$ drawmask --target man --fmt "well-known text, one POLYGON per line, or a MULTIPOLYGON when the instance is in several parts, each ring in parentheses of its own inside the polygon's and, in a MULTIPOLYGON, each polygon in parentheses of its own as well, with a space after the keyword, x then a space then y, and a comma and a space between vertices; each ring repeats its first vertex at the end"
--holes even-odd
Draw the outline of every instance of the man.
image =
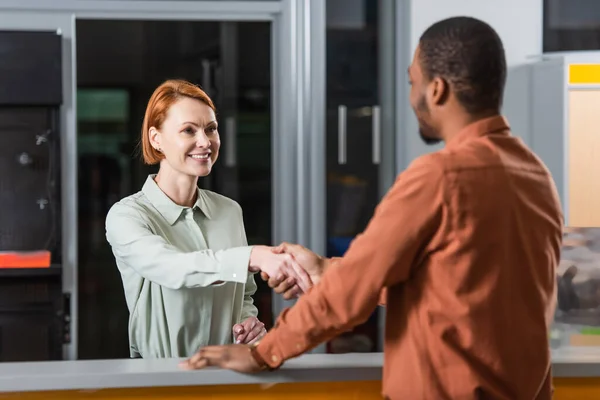
POLYGON ((505 55, 500 38, 490 26, 474 18, 456 17, 436 23, 423 33, 408 72, 411 85, 410 101, 419 122, 420 133, 426 143, 446 142, 443 150, 417 158, 399 177, 378 207, 366 230, 355 239, 342 259, 327 261, 298 246, 282 245, 282 250, 291 251, 316 284, 291 308, 282 312, 275 327, 252 349, 242 345, 204 348, 183 365, 187 368, 201 368, 209 364, 244 372, 277 368, 285 361, 365 321, 377 305, 384 288, 387 307, 383 393, 389 399, 549 399, 551 395, 551 363, 547 336, 555 305, 555 271, 559 258, 562 235, 562 215, 555 187, 546 167, 519 139, 511 135, 507 121, 500 114, 506 75, 505 55))

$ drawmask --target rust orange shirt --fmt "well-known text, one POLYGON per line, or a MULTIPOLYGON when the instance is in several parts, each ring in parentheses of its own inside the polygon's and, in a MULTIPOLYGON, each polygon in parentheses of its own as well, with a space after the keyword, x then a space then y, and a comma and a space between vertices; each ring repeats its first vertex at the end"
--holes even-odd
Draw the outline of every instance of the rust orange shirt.
POLYGON ((420 157, 401 174, 378 207, 366 230, 354 240, 344 257, 332 264, 323 275, 322 280, 293 306, 282 313, 275 326, 258 345, 258 354, 273 367, 366 320, 378 304, 380 293, 387 288, 387 315, 384 351, 383 394, 391 399, 549 399, 551 395, 551 365, 548 334, 555 304, 555 270, 559 261, 563 218, 555 186, 545 166, 519 139, 511 135, 506 120, 499 116, 475 122, 448 142, 443 150, 420 157))

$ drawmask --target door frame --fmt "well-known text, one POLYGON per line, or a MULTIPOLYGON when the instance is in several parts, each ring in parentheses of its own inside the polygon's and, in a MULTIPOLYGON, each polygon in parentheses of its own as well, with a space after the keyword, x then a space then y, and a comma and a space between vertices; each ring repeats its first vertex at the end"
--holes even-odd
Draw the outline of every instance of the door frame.
MULTIPOLYGON (((9 30, 55 31, 62 35, 62 76, 63 102, 60 109, 60 124, 61 178, 61 215, 62 237, 62 283, 63 293, 71 293, 71 315, 76 315, 77 309, 77 275, 76 271, 77 259, 77 246, 68 245, 77 241, 77 164, 76 133, 74 101, 73 73, 74 45, 74 20, 71 14, 39 12, 34 10, 24 11, 16 7, 9 8, 3 2, 0 6, 0 30, 9 30)), ((73 351, 76 347, 77 333, 77 321, 74 317, 71 327, 71 343, 63 346, 63 358, 74 359, 76 355, 73 351)))
MULTIPOLYGON (((63 264, 63 292, 71 294, 71 341, 63 349, 64 359, 77 360, 78 332, 78 258, 77 241, 78 233, 76 96, 77 82, 76 57, 76 19, 221 21, 271 21, 272 58, 272 122, 271 127, 272 149, 272 227, 273 245, 285 241, 304 244, 318 251, 324 249, 324 232, 315 232, 314 221, 324 214, 325 162, 324 131, 325 80, 324 3, 320 0, 240 1, 208 1, 128 0, 114 1, 92 0, 5 0, 0 3, 0 30, 56 30, 63 35, 63 104, 61 108, 61 155, 63 264), (313 208, 308 222, 304 210, 309 207, 313 208), (313 188, 323 188, 322 194, 313 188)), ((285 305, 279 296, 273 296, 273 310, 275 317, 285 305)))

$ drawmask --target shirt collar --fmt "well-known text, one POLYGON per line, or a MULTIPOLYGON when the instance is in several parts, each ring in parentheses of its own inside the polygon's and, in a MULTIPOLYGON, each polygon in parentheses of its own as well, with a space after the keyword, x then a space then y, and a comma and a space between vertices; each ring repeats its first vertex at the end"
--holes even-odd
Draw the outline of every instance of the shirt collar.
MULTIPOLYGON (((142 191, 152 204, 167 221, 169 224, 173 225, 184 210, 190 208, 179 205, 172 201, 159 187, 155 181, 156 174, 150 174, 147 178, 143 186, 142 191)), ((209 208, 202 190, 198 189, 197 199, 192 209, 194 210, 198 209, 209 219, 211 218, 209 208)))
POLYGON ((452 147, 460 144, 468 140, 480 137, 493 133, 507 136, 510 135, 510 128, 507 119, 502 116, 495 116, 487 118, 475 122, 467 126, 460 132, 446 143, 446 146, 452 147))

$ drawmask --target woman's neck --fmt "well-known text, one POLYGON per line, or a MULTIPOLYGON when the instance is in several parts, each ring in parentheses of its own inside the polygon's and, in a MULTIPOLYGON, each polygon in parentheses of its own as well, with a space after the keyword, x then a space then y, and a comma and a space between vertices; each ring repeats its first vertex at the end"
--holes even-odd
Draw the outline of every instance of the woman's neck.
POLYGON ((155 181, 161 190, 174 202, 179 205, 186 207, 192 207, 196 201, 197 193, 197 184, 198 178, 193 176, 186 175, 174 170, 169 166, 162 162, 159 171, 155 178, 155 181))

